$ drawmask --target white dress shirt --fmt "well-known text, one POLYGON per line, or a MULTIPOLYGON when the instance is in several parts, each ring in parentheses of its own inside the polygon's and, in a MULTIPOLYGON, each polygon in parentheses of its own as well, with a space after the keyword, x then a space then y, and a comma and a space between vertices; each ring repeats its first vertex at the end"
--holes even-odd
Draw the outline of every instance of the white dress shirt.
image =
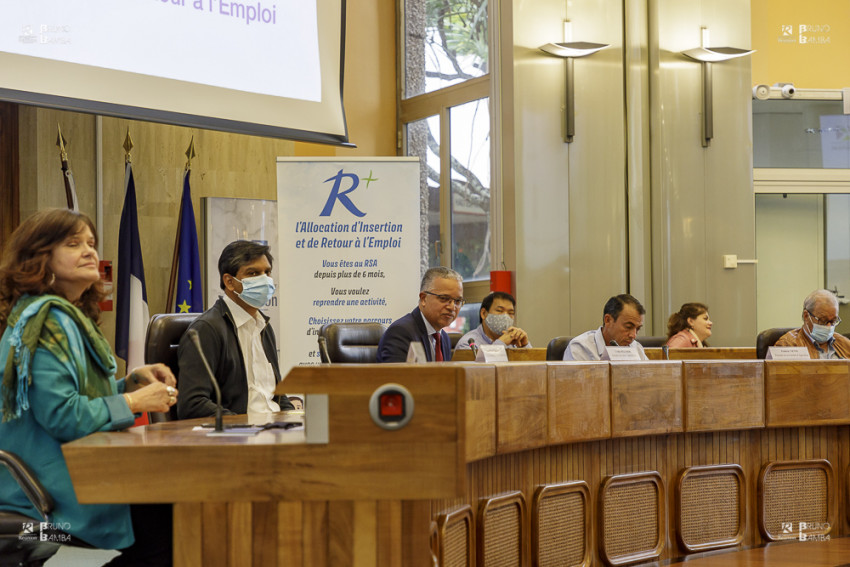
POLYGON ((258 311, 254 318, 225 294, 223 298, 233 318, 237 331, 237 336, 243 356, 249 391, 248 400, 248 411, 260 413, 275 412, 281 411, 279 405, 273 400, 276 383, 274 372, 271 365, 268 361, 263 347, 261 333, 267 323, 258 311))

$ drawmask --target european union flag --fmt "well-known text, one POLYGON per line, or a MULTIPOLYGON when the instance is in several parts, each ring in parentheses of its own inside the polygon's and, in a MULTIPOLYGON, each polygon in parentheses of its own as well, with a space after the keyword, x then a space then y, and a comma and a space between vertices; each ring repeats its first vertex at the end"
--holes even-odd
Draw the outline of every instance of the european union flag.
POLYGON ((190 187, 190 171, 187 170, 184 176, 184 183, 180 211, 180 230, 178 240, 178 268, 175 312, 203 312, 203 300, 198 240, 190 187))

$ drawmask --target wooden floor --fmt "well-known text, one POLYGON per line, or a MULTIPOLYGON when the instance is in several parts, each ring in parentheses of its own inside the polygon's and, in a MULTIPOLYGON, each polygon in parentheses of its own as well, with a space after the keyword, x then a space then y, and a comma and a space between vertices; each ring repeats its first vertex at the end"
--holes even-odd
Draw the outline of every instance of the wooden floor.
POLYGON ((687 561, 675 560, 668 562, 657 563, 653 565, 700 567, 850 567, 850 538, 845 537, 824 541, 799 541, 774 543, 761 547, 735 552, 719 553, 701 557, 689 557, 687 561))

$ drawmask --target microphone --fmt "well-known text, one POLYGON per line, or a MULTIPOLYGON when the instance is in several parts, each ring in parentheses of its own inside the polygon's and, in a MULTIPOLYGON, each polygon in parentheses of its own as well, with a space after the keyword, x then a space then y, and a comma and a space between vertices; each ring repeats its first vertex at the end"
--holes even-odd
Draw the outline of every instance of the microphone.
POLYGON ((611 339, 609 342, 609 346, 616 346, 614 347, 621 346, 615 341, 617 340, 611 339))
POLYGON ((190 339, 194 344, 203 363, 214 388, 217 402, 215 418, 215 425, 214 432, 223 432, 221 393, 220 388, 209 365, 201 347, 200 341, 196 330, 190 328, 187 332, 190 339))
POLYGON ((477 358, 478 351, 478 347, 475 342, 473 338, 469 338, 468 340, 468 344, 473 352, 474 356, 477 358))
POLYGON ((669 360, 669 346, 665 344, 661 346, 663 356, 665 360, 669 360))

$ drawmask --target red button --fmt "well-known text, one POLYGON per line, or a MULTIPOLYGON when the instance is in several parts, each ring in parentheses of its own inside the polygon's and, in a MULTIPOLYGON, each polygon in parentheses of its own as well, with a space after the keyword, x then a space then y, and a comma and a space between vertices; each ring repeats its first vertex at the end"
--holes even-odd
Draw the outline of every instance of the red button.
POLYGON ((399 393, 385 393, 380 396, 380 415, 384 417, 393 416, 403 416, 403 396, 399 393))

